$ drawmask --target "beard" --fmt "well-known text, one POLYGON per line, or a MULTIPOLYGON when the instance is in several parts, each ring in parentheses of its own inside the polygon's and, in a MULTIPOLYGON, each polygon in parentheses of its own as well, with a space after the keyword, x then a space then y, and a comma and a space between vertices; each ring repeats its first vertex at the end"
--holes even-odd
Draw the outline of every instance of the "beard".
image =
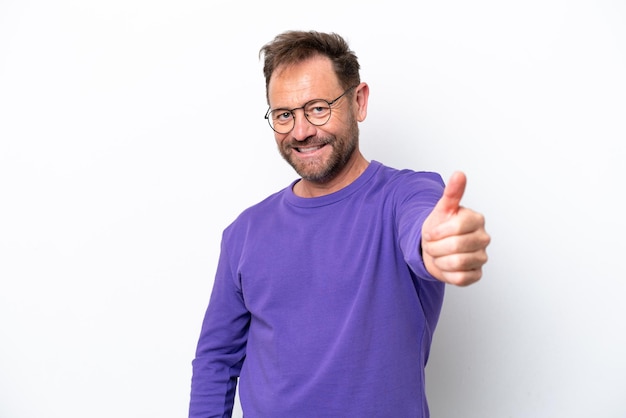
POLYGON ((278 147, 281 155, 294 169, 304 180, 316 183, 327 183, 345 168, 357 148, 359 133, 358 124, 356 120, 352 118, 348 130, 342 134, 338 135, 329 135, 321 137, 317 136, 308 138, 303 141, 294 141, 281 143, 278 147), (326 159, 318 158, 305 161, 300 160, 294 153, 298 153, 293 148, 305 148, 319 145, 332 146, 332 154, 326 159))

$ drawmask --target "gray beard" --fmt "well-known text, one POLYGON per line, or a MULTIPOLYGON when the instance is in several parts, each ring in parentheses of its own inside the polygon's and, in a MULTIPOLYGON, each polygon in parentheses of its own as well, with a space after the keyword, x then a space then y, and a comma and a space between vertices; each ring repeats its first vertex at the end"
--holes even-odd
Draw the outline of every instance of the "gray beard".
MULTIPOLYGON (((282 157, 287 161, 303 180, 323 184, 332 180, 346 165, 353 155, 357 148, 359 131, 357 123, 355 121, 348 133, 348 140, 343 144, 335 138, 329 141, 327 137, 324 142, 334 145, 341 145, 341 148, 334 148, 329 160, 323 167, 319 167, 317 171, 307 170, 307 168, 312 168, 316 167, 313 163, 309 167, 305 166, 301 166, 291 159, 290 156, 279 147, 279 151, 282 157)), ((308 142, 304 141, 301 146, 306 146, 308 142)))

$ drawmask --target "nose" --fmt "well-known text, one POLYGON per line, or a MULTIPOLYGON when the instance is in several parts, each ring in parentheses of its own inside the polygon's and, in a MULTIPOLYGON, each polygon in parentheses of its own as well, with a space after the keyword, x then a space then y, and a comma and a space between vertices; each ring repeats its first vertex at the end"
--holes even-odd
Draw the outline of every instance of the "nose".
POLYGON ((295 140, 299 141, 303 141, 315 134, 316 127, 312 124, 309 121, 305 116, 304 109, 298 109, 294 111, 294 127, 291 132, 291 134, 295 140))

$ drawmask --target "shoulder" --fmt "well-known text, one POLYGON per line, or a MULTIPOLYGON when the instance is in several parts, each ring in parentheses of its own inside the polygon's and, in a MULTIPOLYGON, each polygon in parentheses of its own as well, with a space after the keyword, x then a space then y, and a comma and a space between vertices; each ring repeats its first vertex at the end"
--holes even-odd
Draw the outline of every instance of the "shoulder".
POLYGON ((262 200, 248 207, 239 213, 229 225, 224 229, 224 235, 238 234, 250 228, 250 226, 262 224, 266 222, 272 215, 278 212, 280 207, 283 204, 285 192, 291 187, 291 185, 268 196, 262 200))
POLYGON ((419 171, 411 169, 400 169, 387 166, 377 162, 374 162, 378 167, 375 174, 376 182, 385 188, 387 192, 400 196, 411 195, 411 196, 428 194, 432 194, 439 198, 445 186, 444 182, 440 174, 432 171, 419 171))

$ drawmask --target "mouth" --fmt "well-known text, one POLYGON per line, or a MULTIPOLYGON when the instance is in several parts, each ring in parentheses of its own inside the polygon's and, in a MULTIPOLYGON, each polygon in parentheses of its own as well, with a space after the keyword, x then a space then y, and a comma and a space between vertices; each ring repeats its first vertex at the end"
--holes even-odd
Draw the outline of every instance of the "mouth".
POLYGON ((321 145, 302 147, 294 147, 293 149, 299 153, 304 154, 308 154, 313 153, 319 150, 325 146, 325 144, 321 144, 321 145))

